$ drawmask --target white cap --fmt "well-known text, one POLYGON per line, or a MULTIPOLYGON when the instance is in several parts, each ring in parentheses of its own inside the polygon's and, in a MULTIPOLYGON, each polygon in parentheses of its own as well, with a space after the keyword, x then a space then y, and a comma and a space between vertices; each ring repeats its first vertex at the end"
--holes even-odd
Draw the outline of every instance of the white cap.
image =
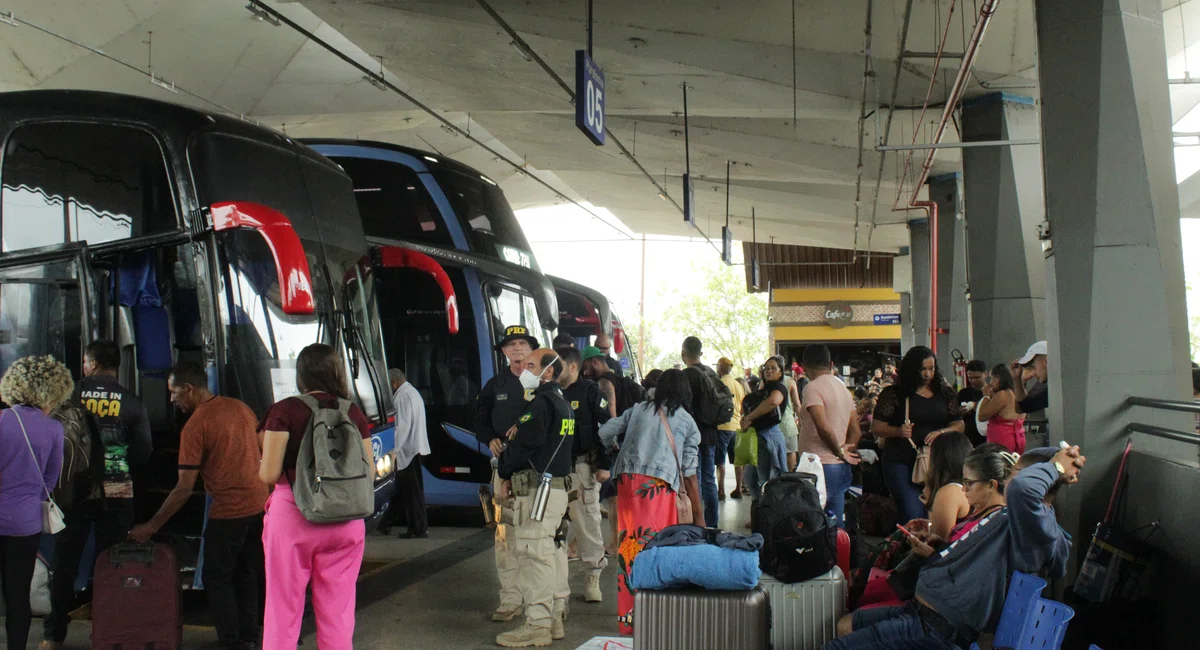
POLYGON ((1037 355, 1048 355, 1048 347, 1046 341, 1038 341, 1030 346, 1024 356, 1022 356, 1017 362, 1022 365, 1027 365, 1032 362, 1037 355))

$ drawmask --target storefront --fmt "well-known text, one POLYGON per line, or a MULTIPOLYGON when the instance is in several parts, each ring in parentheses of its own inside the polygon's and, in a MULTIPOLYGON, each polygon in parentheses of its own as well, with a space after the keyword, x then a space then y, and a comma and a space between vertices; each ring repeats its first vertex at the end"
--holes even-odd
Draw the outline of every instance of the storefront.
POLYGON ((869 372, 889 361, 896 361, 900 352, 901 327, 900 322, 900 295, 890 288, 820 288, 816 289, 771 289, 769 302, 770 348, 785 358, 788 364, 801 360, 804 348, 809 344, 822 343, 830 348, 836 367, 847 383, 864 381, 869 372))

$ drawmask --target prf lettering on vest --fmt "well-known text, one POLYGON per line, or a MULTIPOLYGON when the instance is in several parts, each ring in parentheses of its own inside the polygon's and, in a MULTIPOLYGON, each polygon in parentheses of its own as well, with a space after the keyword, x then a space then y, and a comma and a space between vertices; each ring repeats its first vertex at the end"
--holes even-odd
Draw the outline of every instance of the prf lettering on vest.
POLYGON ((571 436, 575 435, 575 420, 563 420, 561 423, 560 436, 571 436))
POLYGON ((85 391, 81 393, 81 401, 84 407, 90 412, 98 417, 116 417, 120 416, 121 402, 118 395, 111 395, 105 391, 85 391))

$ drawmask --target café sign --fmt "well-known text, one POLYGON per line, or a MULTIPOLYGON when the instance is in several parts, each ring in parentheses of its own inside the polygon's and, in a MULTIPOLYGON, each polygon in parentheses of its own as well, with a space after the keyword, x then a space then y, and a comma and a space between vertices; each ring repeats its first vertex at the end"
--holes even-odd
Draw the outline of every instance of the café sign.
POLYGON ((852 322, 854 315, 851 305, 845 301, 832 301, 825 306, 825 320, 828 325, 835 329, 840 329, 848 325, 852 322))

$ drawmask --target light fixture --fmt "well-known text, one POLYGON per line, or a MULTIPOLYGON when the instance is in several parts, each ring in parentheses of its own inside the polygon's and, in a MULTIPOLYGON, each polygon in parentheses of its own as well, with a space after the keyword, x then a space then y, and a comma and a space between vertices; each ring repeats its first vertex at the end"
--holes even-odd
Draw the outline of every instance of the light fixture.
POLYGON ((372 75, 368 74, 362 77, 362 80, 366 81, 378 89, 382 91, 389 91, 388 87, 379 79, 372 75))
POLYGON ((271 24, 275 26, 280 26, 280 22, 279 19, 252 1, 244 7, 251 12, 259 21, 263 21, 271 24))
POLYGON ((170 92, 178 94, 179 91, 173 82, 169 82, 151 73, 149 77, 151 83, 170 92))
POLYGON ((481 175, 480 178, 484 181, 494 186, 499 186, 495 182, 488 178, 488 177, 481 175))
POLYGON ((422 157, 428 161, 433 162, 431 163, 437 164, 439 163, 438 159, 435 158, 431 156, 426 155, 422 157))
POLYGON ((20 26, 14 15, 13 12, 10 11, 6 13, 0 13, 0 23, 4 23, 14 27, 20 26))

